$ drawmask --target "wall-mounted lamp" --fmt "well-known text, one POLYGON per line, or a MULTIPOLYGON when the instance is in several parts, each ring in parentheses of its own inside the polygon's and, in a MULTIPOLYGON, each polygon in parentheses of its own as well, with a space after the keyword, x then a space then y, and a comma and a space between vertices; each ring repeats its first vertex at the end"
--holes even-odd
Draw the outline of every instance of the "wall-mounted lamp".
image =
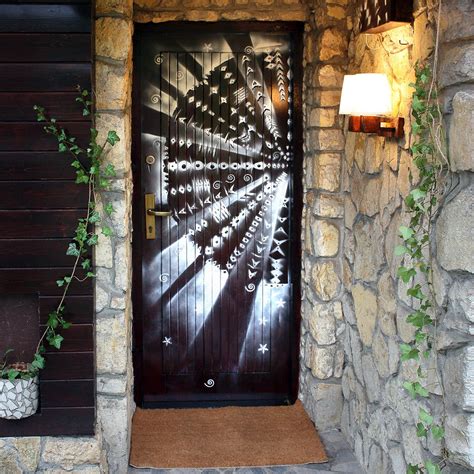
POLYGON ((392 93, 389 81, 385 74, 368 73, 366 74, 346 75, 344 78, 339 113, 343 115, 349 115, 349 131, 356 132, 371 133, 375 133, 381 136, 401 138, 403 135, 404 118, 392 118, 392 93))

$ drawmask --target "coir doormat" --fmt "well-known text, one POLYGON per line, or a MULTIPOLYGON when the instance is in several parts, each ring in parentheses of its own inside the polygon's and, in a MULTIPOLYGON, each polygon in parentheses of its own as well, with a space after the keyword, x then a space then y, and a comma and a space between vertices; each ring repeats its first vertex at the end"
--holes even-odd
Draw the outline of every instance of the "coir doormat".
POLYGON ((304 410, 299 400, 294 406, 263 407, 240 407, 181 409, 155 409, 151 410, 137 409, 133 419, 132 440, 130 464, 138 468, 195 468, 228 467, 250 467, 318 463, 328 462, 323 445, 313 424, 304 410))

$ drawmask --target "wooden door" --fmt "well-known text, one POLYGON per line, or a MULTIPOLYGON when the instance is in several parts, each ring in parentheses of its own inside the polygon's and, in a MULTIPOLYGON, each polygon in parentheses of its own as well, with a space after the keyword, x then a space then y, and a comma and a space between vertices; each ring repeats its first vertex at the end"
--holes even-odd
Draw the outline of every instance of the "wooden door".
POLYGON ((135 66, 134 173, 135 177, 134 234, 135 270, 134 293, 136 396, 138 404, 145 406, 209 403, 281 403, 293 401, 296 394, 299 311, 300 237, 300 114, 298 66, 301 60, 297 41, 300 35, 285 25, 247 24, 233 30, 229 24, 215 25, 156 26, 143 28, 137 32, 135 66), (156 238, 150 238, 150 219, 146 225, 147 209, 160 211, 171 216, 151 218, 156 227, 156 238), (146 194, 151 195, 156 204, 145 202, 146 194))

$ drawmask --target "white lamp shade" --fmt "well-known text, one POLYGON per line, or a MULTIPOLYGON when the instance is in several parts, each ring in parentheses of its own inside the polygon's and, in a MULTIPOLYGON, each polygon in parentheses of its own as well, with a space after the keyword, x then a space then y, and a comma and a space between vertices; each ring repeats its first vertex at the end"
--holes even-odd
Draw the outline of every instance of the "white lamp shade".
POLYGON ((344 79, 339 110, 339 114, 357 116, 382 116, 391 115, 392 111, 392 96, 391 87, 388 79, 385 74, 371 73, 362 73, 364 74, 346 75, 344 79))

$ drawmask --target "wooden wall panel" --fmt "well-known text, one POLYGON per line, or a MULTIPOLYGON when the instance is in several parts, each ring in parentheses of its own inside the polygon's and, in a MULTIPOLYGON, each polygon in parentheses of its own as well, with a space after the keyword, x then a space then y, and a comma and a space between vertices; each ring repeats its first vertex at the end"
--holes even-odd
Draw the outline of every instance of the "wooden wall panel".
MULTIPOLYGON (((70 272, 74 259, 64 254, 73 235, 78 217, 84 217, 87 203, 87 188, 74 184, 75 174, 70 157, 57 151, 57 141, 44 133, 43 124, 37 123, 33 106, 42 105, 72 134, 79 137, 83 145, 87 145, 91 118, 83 116, 81 106, 75 101, 77 84, 90 90, 92 73, 92 41, 93 7, 90 0, 11 0, 0 4, 0 143, 0 280, 0 294, 24 295, 37 301, 38 331, 42 330, 50 312, 58 303, 58 297, 62 292, 55 282, 70 272)), ((93 282, 89 280, 83 283, 74 282, 66 299, 67 319, 74 324, 64 332, 65 342, 60 350, 47 347, 47 367, 40 375, 40 410, 35 416, 19 421, 0 420, 0 436, 67 435, 90 435, 94 433, 95 415, 94 317, 93 282)))

